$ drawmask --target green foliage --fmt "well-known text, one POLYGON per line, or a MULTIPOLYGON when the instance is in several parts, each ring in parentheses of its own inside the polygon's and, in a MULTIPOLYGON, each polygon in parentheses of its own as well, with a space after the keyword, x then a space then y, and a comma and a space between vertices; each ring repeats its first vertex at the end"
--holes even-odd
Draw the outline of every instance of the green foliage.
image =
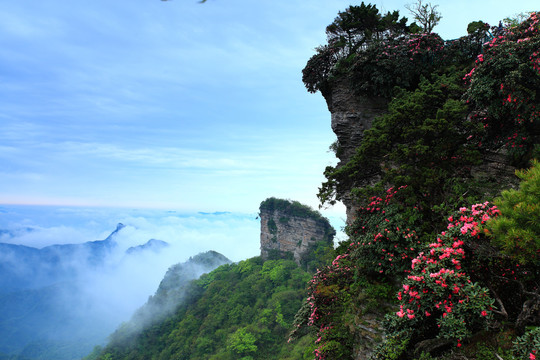
POLYGON ((230 335, 227 340, 227 349, 232 351, 238 356, 246 356, 257 351, 257 346, 255 345, 256 339, 254 335, 247 331, 246 327, 244 327, 239 329, 235 332, 230 335))
MULTIPOLYGON (((474 354, 476 359, 489 360, 517 360, 509 352, 503 349, 492 346, 485 343, 476 343, 474 349, 474 354)), ((527 360, 531 360, 528 357, 527 360)))
POLYGON ((309 93, 314 93, 320 90, 323 95, 326 94, 329 89, 328 80, 335 65, 339 59, 337 50, 327 45, 323 45, 316 48, 316 54, 311 57, 302 71, 302 79, 309 93))
POLYGON ((351 6, 342 12, 339 12, 333 23, 327 26, 326 31, 328 42, 335 47, 345 50, 343 56, 346 57, 352 53, 366 42, 370 40, 377 31, 380 16, 378 10, 375 5, 368 4, 367 6, 363 3, 359 6, 351 6))
POLYGON ((279 222, 283 224, 287 224, 289 222, 290 218, 288 217, 280 217, 279 220, 279 222))
POLYGON ((470 23, 469 23, 467 27, 467 33, 470 34, 480 34, 483 36, 489 28, 489 24, 486 23, 482 21, 474 21, 470 23))
POLYGON ((439 67, 444 59, 444 43, 441 37, 436 34, 419 34, 396 39, 390 39, 372 44, 364 53, 354 58, 347 70, 357 93, 390 98, 395 94, 395 87, 407 89, 415 89, 422 77, 427 77, 439 67))
POLYGON ((276 224, 274 220, 275 219, 269 219, 267 225, 270 232, 270 233, 274 235, 277 234, 278 229, 276 224))
POLYGON ((296 354, 304 351, 286 342, 286 336, 290 331, 296 310, 300 307, 305 296, 305 286, 310 275, 301 269, 291 260, 274 260, 263 262, 258 257, 242 261, 237 264, 222 266, 192 283, 184 303, 164 321, 144 330, 133 339, 123 340, 117 333, 96 359, 102 360, 109 354, 114 360, 131 359, 154 359, 158 360, 179 359, 201 360, 206 359, 284 359, 283 354, 287 354, 295 349, 296 354))
POLYGON ((422 352, 418 357, 413 360, 436 360, 428 353, 422 352))
POLYGON ((532 12, 523 12, 515 14, 512 16, 504 18, 503 20, 506 27, 515 27, 519 25, 529 18, 534 12, 530 11, 532 12))
POLYGON ((270 260, 278 260, 280 259, 291 260, 295 259, 293 253, 287 251, 283 251, 276 249, 268 249, 267 252, 267 259, 270 260))
MULTIPOLYGON (((320 212, 312 209, 312 208, 297 201, 292 201, 283 199, 279 199, 274 197, 270 197, 262 202, 259 207, 259 211, 262 212, 262 211, 273 212, 278 211, 286 214, 286 217, 280 218, 280 222, 285 223, 289 221, 290 217, 307 218, 312 218, 322 222, 328 222, 328 220, 322 216, 320 212)), ((276 225, 274 220, 273 222, 272 229, 276 225)))
POLYGON ((323 241, 317 241, 309 244, 307 250, 300 259, 300 266, 305 270, 311 273, 315 273, 317 269, 321 268, 331 261, 335 255, 334 252, 333 244, 323 241))
POLYGON ((350 266, 348 255, 338 255, 331 264, 320 270, 315 274, 309 285, 308 296, 295 318, 294 330, 291 334, 292 339, 302 334, 303 329, 307 326, 316 334, 315 347, 312 352, 316 359, 330 358, 334 359, 351 359, 354 342, 354 337, 351 333, 350 327, 354 327, 351 317, 352 313, 351 302, 355 296, 352 289, 354 282, 354 270, 350 266))
MULTIPOLYGON (((354 82, 361 80, 359 90, 366 91, 366 85, 370 89, 369 95, 388 94, 395 85, 404 83, 398 79, 408 75, 405 68, 398 74, 398 78, 393 81, 390 74, 386 79, 392 84, 387 86, 379 81, 370 81, 372 75, 363 76, 362 68, 377 68, 377 60, 382 64, 383 60, 378 58, 389 54, 396 44, 403 44, 404 51, 400 55, 410 57, 416 54, 415 44, 410 44, 407 52, 407 34, 417 30, 416 26, 408 27, 406 18, 400 18, 398 11, 389 12, 383 16, 373 4, 366 5, 362 2, 361 6, 351 6, 344 11, 339 13, 333 23, 326 28, 328 43, 317 48, 317 52, 307 63, 303 71, 303 81, 309 92, 321 91, 325 96, 330 88, 329 83, 334 75, 345 74, 350 72, 354 75, 354 82), (351 72, 351 65, 355 67, 351 72)), ((389 70, 389 66, 383 66, 384 69, 389 70)))
POLYGON ((535 327, 522 336, 516 339, 514 343, 513 352, 516 357, 516 360, 527 360, 536 359, 536 356, 540 355, 540 327, 535 327))
POLYGON ((531 168, 527 170, 519 171, 515 174, 521 179, 519 190, 505 190, 495 202, 502 214, 488 225, 492 232, 492 237, 493 243, 501 248, 503 253, 508 255, 521 264, 529 264, 540 266, 540 207, 539 203, 540 195, 540 163, 535 160, 531 168))
POLYGON ((422 77, 430 77, 432 73, 436 73, 446 66, 469 66, 481 49, 485 33, 476 32, 466 37, 446 43, 437 34, 431 33, 431 29, 440 18, 435 8, 429 4, 423 5, 421 1, 410 8, 422 13, 424 32, 416 23, 406 26, 406 18, 400 18, 397 11, 382 16, 374 5, 351 6, 345 12, 340 12, 334 22, 327 27, 328 43, 316 48, 316 54, 310 58, 302 72, 302 79, 309 92, 320 91, 325 97, 329 97, 333 82, 346 79, 360 95, 390 97, 394 96, 394 88, 398 87, 414 91, 422 77))
POLYGON ((340 57, 347 57, 368 43, 374 40, 379 40, 387 38, 397 37, 407 31, 407 18, 399 18, 399 12, 388 13, 382 16, 376 6, 371 4, 365 5, 363 1, 360 6, 349 6, 344 12, 339 12, 333 23, 326 27, 326 31, 328 43, 331 47, 342 53, 340 57))
POLYGON ((397 360, 403 357, 403 355, 406 351, 411 338, 410 332, 403 330, 404 331, 395 332, 390 334, 386 337, 385 341, 382 342, 374 349, 374 353, 370 359, 371 360, 397 360))

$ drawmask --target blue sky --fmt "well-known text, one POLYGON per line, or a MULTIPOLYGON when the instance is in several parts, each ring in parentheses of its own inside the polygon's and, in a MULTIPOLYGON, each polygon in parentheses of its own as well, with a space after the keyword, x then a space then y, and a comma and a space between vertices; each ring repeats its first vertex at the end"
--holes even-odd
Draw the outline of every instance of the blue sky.
MULTIPOLYGON (((325 167, 336 162, 327 148, 335 139, 330 127, 330 115, 321 94, 308 94, 301 81, 301 71, 316 46, 325 42, 324 28, 352 2, 337 0, 208 0, 204 5, 192 0, 159 1, 87 0, 75 2, 49 0, 31 3, 5 2, 0 10, 0 204, 41 204, 157 208, 202 211, 256 211, 260 202, 270 196, 294 199, 317 207, 316 193, 325 167)), ((481 19, 495 25, 500 19, 519 12, 535 10, 535 1, 502 1, 452 0, 439 4, 443 19, 435 29, 446 40, 465 35, 468 22, 481 19)), ((410 17, 404 7, 406 1, 372 1, 383 11, 400 10, 401 14, 410 17)))

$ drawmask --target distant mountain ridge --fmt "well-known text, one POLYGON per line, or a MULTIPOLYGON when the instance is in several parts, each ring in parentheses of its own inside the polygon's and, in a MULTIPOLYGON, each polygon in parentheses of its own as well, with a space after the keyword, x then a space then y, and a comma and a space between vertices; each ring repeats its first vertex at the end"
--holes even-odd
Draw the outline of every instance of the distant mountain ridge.
POLYGON ((166 242, 161 240, 154 239, 150 239, 145 244, 132 247, 131 247, 126 250, 126 254, 131 254, 149 250, 151 251, 158 252, 170 245, 166 242))
POLYGON ((118 324, 110 319, 104 322, 92 318, 92 309, 86 307, 90 305, 82 291, 85 287, 85 275, 111 267, 111 255, 125 254, 112 262, 128 259, 132 256, 147 254, 155 255, 170 245, 164 241, 152 239, 143 244, 131 247, 125 251, 118 247, 118 236, 126 226, 119 222, 114 230, 106 239, 90 241, 78 244, 58 244, 47 246, 41 249, 17 244, 0 243, 0 359, 3 354, 16 354, 9 359, 53 359, 58 360, 79 358, 86 353, 96 344, 104 340, 105 336, 118 324), (58 353, 59 348, 70 350, 58 353))
POLYGON ((89 241, 81 244, 55 244, 40 249, 28 246, 5 243, 0 243, 0 294, 50 285, 60 281, 71 281, 77 276, 77 269, 82 262, 86 265, 94 267, 102 264, 105 258, 117 245, 115 238, 125 226, 120 222, 114 231, 104 240, 89 241))

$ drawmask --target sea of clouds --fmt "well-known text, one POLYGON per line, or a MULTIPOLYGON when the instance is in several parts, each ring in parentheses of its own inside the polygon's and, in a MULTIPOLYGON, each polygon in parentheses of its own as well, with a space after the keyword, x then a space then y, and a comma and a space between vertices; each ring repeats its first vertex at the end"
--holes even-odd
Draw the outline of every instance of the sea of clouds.
MULTIPOLYGON (((75 316, 91 317, 96 320, 96 331, 104 336, 111 333, 121 322, 129 320, 133 313, 146 302, 149 296, 154 294, 167 269, 175 264, 185 262, 193 255, 211 250, 219 252, 234 262, 260 255, 260 221, 257 213, 236 213, 226 212, 204 213, 183 213, 172 211, 145 209, 125 209, 52 206, 0 205, 0 243, 9 243, 41 248, 55 244, 75 244, 105 239, 113 233, 120 222, 124 225, 114 236, 116 246, 103 260, 99 267, 90 267, 82 260, 73 259, 73 268, 77 274, 78 290, 65 299, 65 307, 71 309, 75 316), (164 241, 171 245, 158 251, 150 250, 126 253, 129 248, 144 244, 151 239, 164 241)), ((341 219, 335 218, 330 220, 339 232, 341 219)))
MULTIPOLYGON (((74 244, 106 239, 117 227, 120 222, 124 225, 113 237, 116 245, 97 267, 89 266, 82 257, 71 259, 70 270, 76 274, 77 291, 66 296, 64 307, 70 309, 74 316, 89 315, 96 319, 97 332, 110 333, 122 322, 129 320, 134 311, 144 304, 150 295, 154 294, 167 269, 175 264, 184 262, 198 253, 214 250, 224 255, 234 262, 260 255, 259 240, 260 225, 256 214, 222 213, 178 213, 173 211, 153 210, 39 206, 2 206, 0 208, 0 242, 40 248, 55 244, 74 244), (164 241, 171 245, 157 251, 149 250, 126 253, 127 249, 144 244, 151 239, 164 241)), ((17 266, 17 261, 10 261, 9 266, 17 266)))

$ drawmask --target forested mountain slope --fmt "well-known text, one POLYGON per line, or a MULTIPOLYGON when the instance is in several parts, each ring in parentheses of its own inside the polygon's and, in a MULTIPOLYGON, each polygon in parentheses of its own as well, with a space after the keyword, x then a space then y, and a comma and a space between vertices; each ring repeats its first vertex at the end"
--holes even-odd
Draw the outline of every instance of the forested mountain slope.
POLYGON ((305 348, 305 340, 295 344, 287 344, 287 337, 296 312, 306 295, 305 286, 311 275, 298 267, 292 260, 269 260, 263 263, 259 256, 236 264, 224 265, 194 282, 189 286, 183 303, 177 308, 176 312, 161 323, 146 329, 139 336, 126 338, 121 328, 111 336, 111 341, 98 356, 91 355, 86 359, 278 359, 295 359, 302 358, 305 348))

